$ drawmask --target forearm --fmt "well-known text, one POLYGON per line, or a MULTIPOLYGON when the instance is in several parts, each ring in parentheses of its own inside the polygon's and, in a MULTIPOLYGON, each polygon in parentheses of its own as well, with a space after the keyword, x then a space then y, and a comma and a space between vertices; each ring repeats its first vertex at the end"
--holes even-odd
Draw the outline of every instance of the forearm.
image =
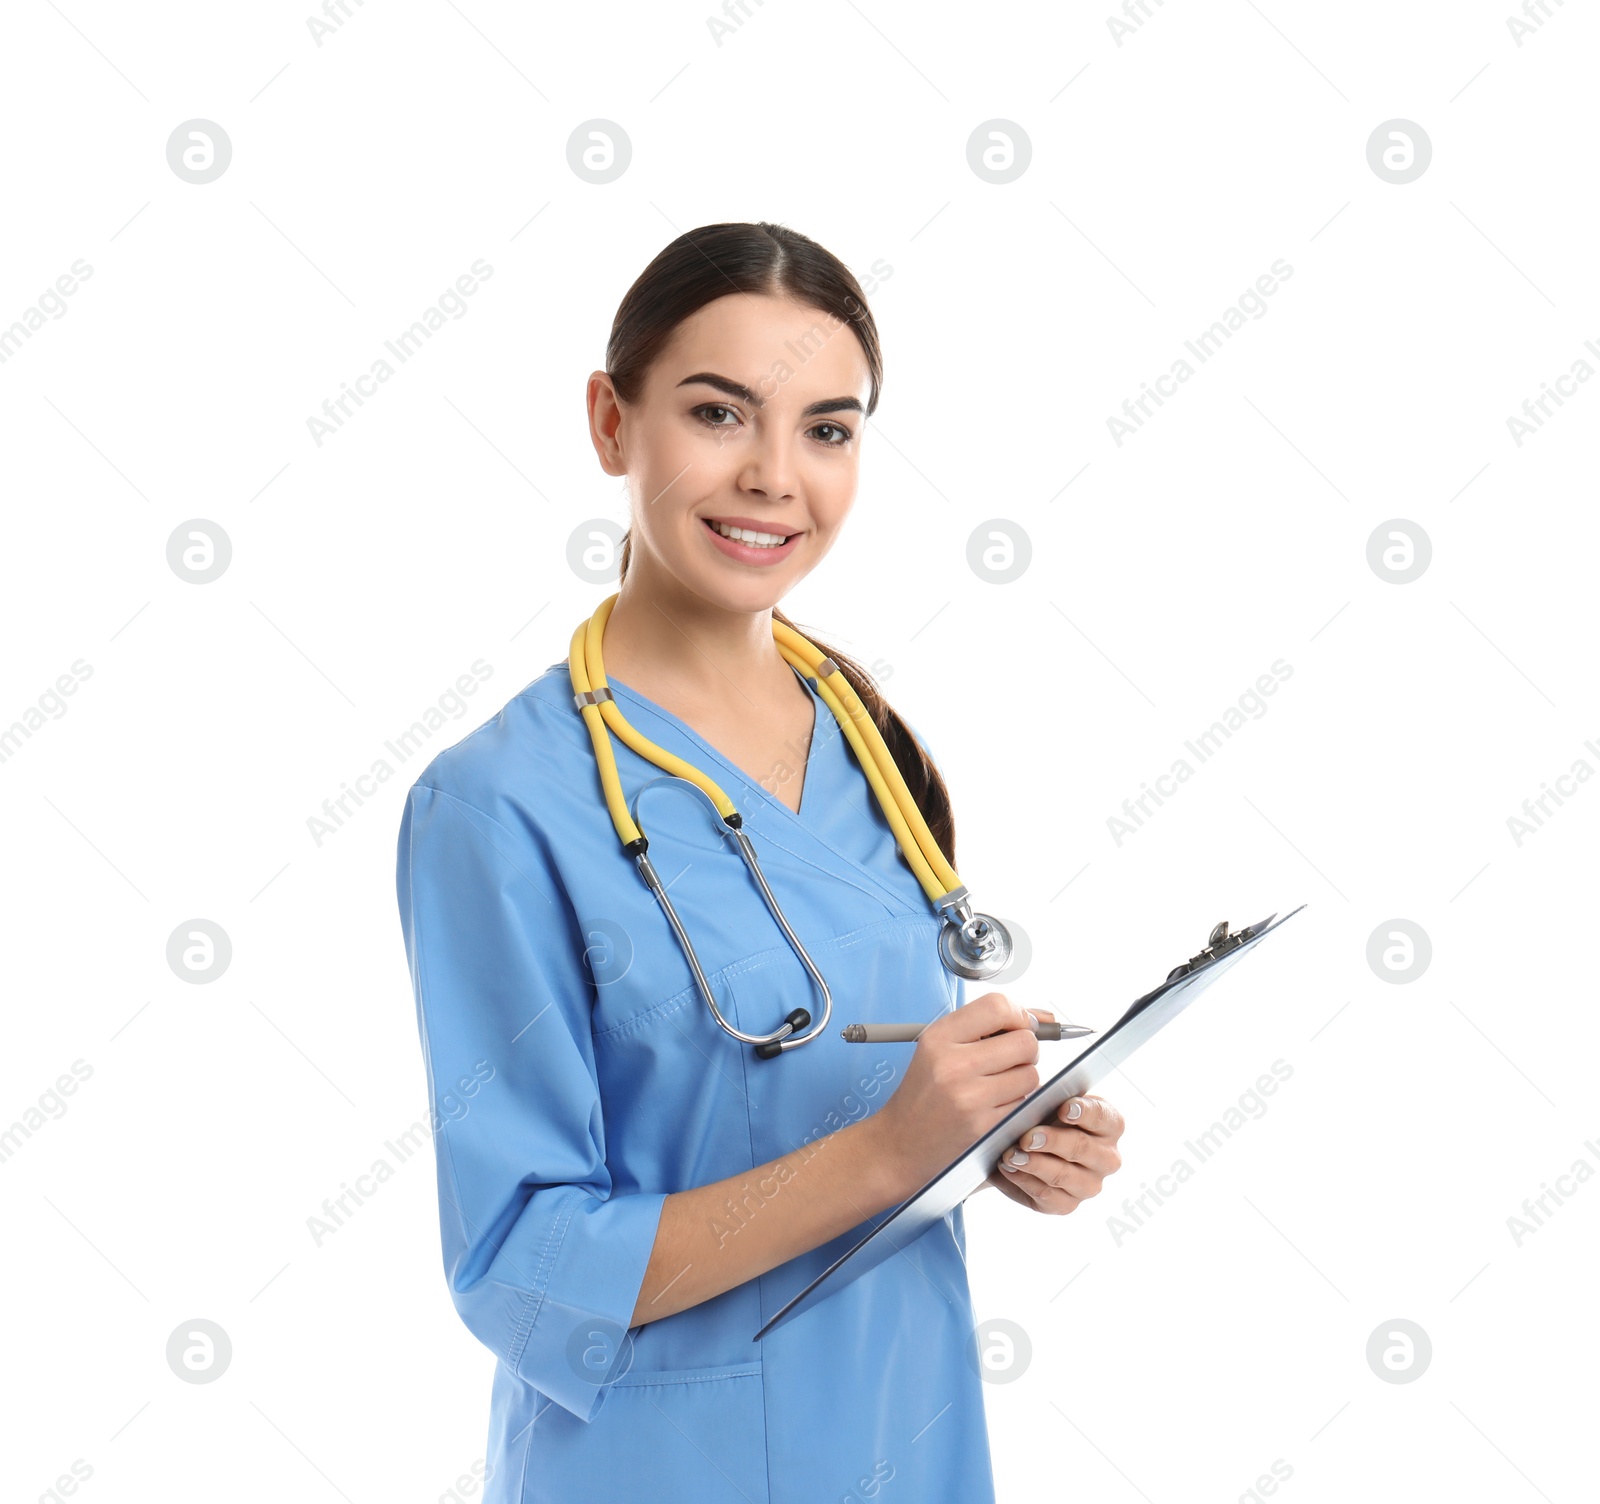
POLYGON ((881 1149, 876 1117, 868 1117, 742 1174, 667 1196, 664 1202, 656 1237, 632 1319, 635 1327, 699 1304, 824 1243, 904 1199, 910 1191, 881 1149))

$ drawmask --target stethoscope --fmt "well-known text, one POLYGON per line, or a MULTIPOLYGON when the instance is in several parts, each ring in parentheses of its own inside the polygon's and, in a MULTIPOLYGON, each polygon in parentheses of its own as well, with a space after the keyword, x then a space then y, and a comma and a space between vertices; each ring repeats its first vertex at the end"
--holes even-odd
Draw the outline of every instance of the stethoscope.
MULTIPOLYGON (((832 993, 785 916, 764 876, 739 812, 721 788, 700 770, 647 739, 626 721, 605 678, 601 647, 606 622, 619 597, 613 593, 572 635, 568 661, 575 703, 589 729, 606 803, 620 840, 663 909, 716 1022, 733 1037, 754 1045, 756 1056, 768 1059, 817 1037, 828 1024, 832 993), (638 754, 700 791, 723 821, 721 833, 734 839, 773 917, 820 992, 823 1003, 822 1019, 809 1033, 798 1033, 812 1022, 808 1009, 795 1008, 771 1035, 747 1034, 731 1024, 720 1010, 684 926, 647 854, 648 842, 637 823, 638 793, 629 817, 607 728, 638 754)), ((947 971, 973 981, 994 977, 1009 964, 1014 946, 1008 930, 997 918, 972 911, 968 892, 938 846, 876 725, 838 665, 800 634, 774 618, 772 632, 783 658, 813 681, 852 746, 905 857, 943 921, 937 949, 947 971)))

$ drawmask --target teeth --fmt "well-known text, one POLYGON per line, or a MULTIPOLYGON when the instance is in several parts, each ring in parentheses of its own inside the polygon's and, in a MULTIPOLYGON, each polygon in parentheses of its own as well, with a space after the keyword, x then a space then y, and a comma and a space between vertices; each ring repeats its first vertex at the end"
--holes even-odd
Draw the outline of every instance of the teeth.
POLYGON ((788 540, 785 535, 778 535, 730 526, 718 521, 708 519, 712 527, 722 535, 733 540, 759 547, 775 547, 781 545, 788 540))

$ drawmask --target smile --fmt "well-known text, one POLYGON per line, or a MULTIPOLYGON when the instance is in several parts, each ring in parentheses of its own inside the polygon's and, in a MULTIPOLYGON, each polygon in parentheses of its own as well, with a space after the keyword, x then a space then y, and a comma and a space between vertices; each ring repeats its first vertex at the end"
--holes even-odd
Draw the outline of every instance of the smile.
POLYGON ((773 566, 787 559, 795 552, 804 533, 785 534, 747 525, 755 519, 744 519, 732 521, 702 517, 701 521, 714 548, 729 559, 747 566, 773 566))
POLYGON ((722 536, 751 547, 766 548, 773 548, 782 546, 793 535, 769 533, 735 526, 713 519, 704 519, 711 528, 722 536))

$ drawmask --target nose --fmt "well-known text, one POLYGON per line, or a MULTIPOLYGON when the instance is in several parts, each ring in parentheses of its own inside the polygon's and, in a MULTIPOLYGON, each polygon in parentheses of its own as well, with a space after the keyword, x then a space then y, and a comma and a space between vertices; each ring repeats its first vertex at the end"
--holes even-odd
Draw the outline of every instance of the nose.
POLYGON ((739 476, 739 483, 742 489, 776 502, 794 498, 798 491, 797 443, 791 435, 767 434, 760 436, 747 452, 746 461, 739 476))

